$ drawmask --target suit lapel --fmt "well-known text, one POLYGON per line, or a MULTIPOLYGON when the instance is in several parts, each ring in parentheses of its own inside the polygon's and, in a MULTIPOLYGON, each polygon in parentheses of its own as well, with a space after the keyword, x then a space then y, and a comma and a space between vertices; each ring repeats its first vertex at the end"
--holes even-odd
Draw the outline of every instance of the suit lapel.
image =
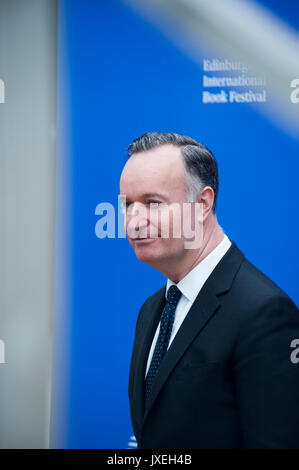
POLYGON ((149 304, 144 312, 143 323, 140 327, 141 331, 138 345, 134 354, 136 355, 136 365, 133 390, 136 416, 139 423, 142 423, 144 412, 144 380, 147 361, 150 349, 160 318, 165 302, 165 294, 166 286, 160 290, 157 296, 152 303, 149 304))
POLYGON ((210 318, 217 310, 220 304, 220 303, 214 293, 209 292, 207 287, 200 292, 188 313, 170 346, 161 364, 155 380, 149 400, 145 410, 144 420, 170 374, 187 349, 194 339, 204 327, 210 318))

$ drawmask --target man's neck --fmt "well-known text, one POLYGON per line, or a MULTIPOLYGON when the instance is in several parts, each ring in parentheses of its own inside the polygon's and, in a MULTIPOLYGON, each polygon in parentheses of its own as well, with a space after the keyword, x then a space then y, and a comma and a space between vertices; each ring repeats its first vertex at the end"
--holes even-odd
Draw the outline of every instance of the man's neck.
POLYGON ((177 283, 186 276, 189 272, 212 252, 223 240, 225 235, 223 230, 215 218, 214 224, 204 227, 203 242, 199 250, 186 250, 185 252, 186 256, 180 261, 176 261, 174 266, 168 265, 165 270, 161 271, 166 277, 176 283, 177 283))

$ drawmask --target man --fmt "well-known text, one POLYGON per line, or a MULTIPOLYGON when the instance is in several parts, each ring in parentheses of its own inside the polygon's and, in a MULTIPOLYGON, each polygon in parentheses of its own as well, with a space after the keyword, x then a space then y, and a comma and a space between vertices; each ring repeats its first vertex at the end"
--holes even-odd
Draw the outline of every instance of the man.
POLYGON ((134 140, 128 149, 129 158, 121 175, 120 190, 126 206, 126 233, 137 258, 163 273, 167 279, 167 284, 145 301, 138 315, 129 378, 129 394, 132 423, 139 448, 299 448, 299 364, 291 359, 293 339, 299 338, 299 311, 290 298, 275 284, 247 260, 234 242, 228 239, 217 221, 216 206, 218 187, 218 174, 216 161, 212 153, 201 144, 186 136, 164 133, 148 133, 134 140), (186 220, 191 223, 196 244, 192 246, 185 245, 190 236, 176 234, 186 220), (189 212, 181 210, 188 203, 191 208, 189 212))

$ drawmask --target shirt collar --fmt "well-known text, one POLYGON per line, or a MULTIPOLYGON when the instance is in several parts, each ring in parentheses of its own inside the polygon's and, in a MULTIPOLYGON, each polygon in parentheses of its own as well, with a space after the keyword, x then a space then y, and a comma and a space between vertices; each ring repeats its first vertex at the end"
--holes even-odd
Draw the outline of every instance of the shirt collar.
POLYGON ((189 301, 194 302, 194 301, 205 282, 208 278, 214 269, 231 245, 231 242, 227 236, 228 235, 224 235, 224 238, 210 254, 206 257, 199 263, 183 278, 176 284, 168 278, 165 294, 166 297, 168 290, 171 285, 176 285, 182 293, 189 301))

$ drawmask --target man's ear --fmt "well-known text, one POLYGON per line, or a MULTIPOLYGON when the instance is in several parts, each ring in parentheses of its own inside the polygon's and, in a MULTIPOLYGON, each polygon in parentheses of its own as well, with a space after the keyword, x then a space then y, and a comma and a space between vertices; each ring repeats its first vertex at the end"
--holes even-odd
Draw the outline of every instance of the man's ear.
POLYGON ((203 220, 207 219, 206 218, 212 210, 214 201, 214 193, 213 189, 209 186, 206 186, 199 194, 196 201, 197 202, 201 204, 201 207, 203 220))

